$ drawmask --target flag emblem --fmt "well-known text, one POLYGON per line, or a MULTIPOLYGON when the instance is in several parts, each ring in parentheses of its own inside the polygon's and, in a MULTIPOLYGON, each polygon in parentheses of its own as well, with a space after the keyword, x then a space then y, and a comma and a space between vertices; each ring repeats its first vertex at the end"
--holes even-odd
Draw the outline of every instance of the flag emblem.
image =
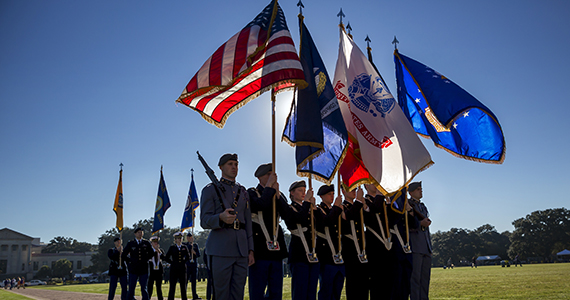
POLYGON ((389 92, 384 89, 381 79, 377 76, 373 79, 371 74, 363 73, 354 78, 353 82, 348 89, 349 96, 353 105, 364 112, 368 112, 377 118, 379 112, 383 118, 394 108, 396 101, 389 92))

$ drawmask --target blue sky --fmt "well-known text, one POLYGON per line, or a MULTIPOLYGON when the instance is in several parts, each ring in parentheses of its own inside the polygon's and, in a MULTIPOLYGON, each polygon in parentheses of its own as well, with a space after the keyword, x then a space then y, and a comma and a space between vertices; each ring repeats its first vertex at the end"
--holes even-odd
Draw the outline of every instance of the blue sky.
MULTIPOLYGON (((0 4, 0 176, 2 214, 0 228, 7 227, 47 242, 55 236, 67 236, 94 244, 103 232, 114 227, 115 217, 112 208, 118 179, 119 163, 123 162, 124 217, 126 226, 153 216, 161 164, 172 204, 165 216, 166 226, 180 226, 193 168, 198 192, 209 182, 195 154, 198 149, 213 167, 223 153, 238 153, 240 158, 239 182, 248 187, 257 184, 253 174, 259 164, 271 161, 270 96, 266 93, 231 115, 224 129, 220 130, 204 121, 196 112, 174 102, 189 80, 216 49, 257 15, 270 1, 25 1, 3 0, 0 4)), ((400 52, 433 68, 467 90, 493 111, 501 123, 506 138, 507 154, 503 165, 480 164, 456 158, 433 146, 432 141, 421 138, 436 164, 416 177, 424 183, 424 199, 431 213, 432 231, 460 228, 474 229, 484 224, 494 225, 498 231, 513 230, 511 222, 534 211, 567 206, 568 201, 562 192, 568 181, 569 160, 566 155, 570 140, 565 133, 570 126, 567 93, 570 64, 570 3, 566 1, 453 1, 449 0, 347 1, 308 1, 304 2, 305 21, 320 51, 329 73, 333 74, 338 52, 338 10, 342 8, 353 29, 354 40, 364 51, 366 34, 371 38, 375 63, 392 91, 396 91, 391 39, 397 35, 400 52)), ((277 145, 277 169, 282 192, 296 179, 293 148, 280 141, 277 145)), ((281 0, 291 33, 298 47, 297 0, 281 0)), ((277 96, 277 134, 280 138, 293 93, 287 92, 277 96)))

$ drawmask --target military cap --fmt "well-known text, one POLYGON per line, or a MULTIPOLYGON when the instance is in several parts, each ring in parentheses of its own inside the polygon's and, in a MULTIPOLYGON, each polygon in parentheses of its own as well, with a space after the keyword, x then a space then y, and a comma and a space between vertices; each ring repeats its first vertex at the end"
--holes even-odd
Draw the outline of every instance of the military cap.
POLYGON ((114 240, 114 242, 122 240, 118 237, 117 236, 114 240))
POLYGON ((192 233, 188 232, 186 236, 187 237, 192 237, 193 236, 192 233))
POLYGON ((306 184, 304 180, 301 180, 293 182, 289 188, 289 190, 290 192, 297 188, 302 187, 306 187, 306 184))
POLYGON ((154 241, 158 242, 160 239, 158 236, 153 236, 149 239, 152 243, 154 241))
POLYGON ((408 190, 409 192, 413 192, 414 191, 418 188, 421 187, 421 181, 419 182, 414 182, 410 184, 409 183, 408 190))
POLYGON ((218 166, 222 166, 223 165, 230 160, 238 161, 238 157, 237 154, 233 153, 235 154, 225 154, 221 156, 219 161, 218 166))
POLYGON ((266 163, 268 164, 263 164, 259 166, 256 170, 254 174, 254 176, 258 178, 265 175, 270 172, 272 171, 272 163, 266 163))
POLYGON ((183 234, 182 232, 177 232, 173 234, 174 238, 178 238, 178 237, 182 238, 183 234))
POLYGON ((139 227, 135 229, 134 233, 136 233, 140 231, 144 231, 143 232, 145 231, 140 227, 139 227))
POLYGON ((334 184, 330 184, 332 185, 324 185, 320 187, 317 193, 317 195, 322 196, 330 192, 333 192, 334 190, 334 184))

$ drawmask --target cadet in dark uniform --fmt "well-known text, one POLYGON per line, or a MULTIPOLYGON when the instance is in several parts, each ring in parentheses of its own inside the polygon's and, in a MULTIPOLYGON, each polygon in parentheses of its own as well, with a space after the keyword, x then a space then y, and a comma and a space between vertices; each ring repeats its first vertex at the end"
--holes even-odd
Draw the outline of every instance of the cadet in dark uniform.
POLYGON ((113 300, 117 286, 117 282, 120 282, 121 288, 121 300, 127 300, 128 290, 127 285, 127 265, 125 261, 120 259, 120 255, 123 250, 121 238, 115 238, 114 241, 115 247, 108 250, 108 256, 110 260, 109 271, 110 280, 109 289, 108 300, 113 300))
POLYGON ((272 172, 272 163, 267 163, 259 166, 253 175, 258 179, 259 183, 257 187, 248 189, 251 207, 255 265, 249 266, 249 294, 251 300, 275 299, 282 300, 283 280, 283 259, 287 257, 286 245, 282 228, 279 225, 279 213, 288 207, 285 197, 279 191, 279 185, 277 181, 277 175, 272 172), (275 234, 274 229, 275 224, 277 231, 277 244, 274 239, 275 234))
POLYGON ((163 274, 163 267, 162 260, 164 257, 164 252, 159 246, 159 240, 160 240, 158 236, 152 236, 150 240, 153 250, 153 255, 149 262, 149 268, 150 266, 149 274, 148 289, 149 299, 153 294, 153 286, 156 286, 157 296, 158 300, 163 300, 162 288, 163 274))
POLYGON ((347 300, 360 300, 369 299, 369 270, 368 261, 366 255, 366 243, 363 226, 365 203, 362 189, 358 188, 348 192, 343 187, 342 192, 344 196, 345 200, 343 204, 344 209, 342 227, 342 255, 344 262, 346 273, 346 296, 347 300))
POLYGON ((322 201, 319 205, 316 215, 318 232, 317 247, 318 258, 320 262, 320 286, 318 296, 318 300, 340 299, 344 283, 345 273, 345 268, 341 253, 340 236, 340 221, 342 210, 342 198, 340 195, 334 198, 334 185, 325 185, 320 187, 317 194, 321 197, 322 201))
POLYGON ((190 258, 190 252, 186 245, 182 244, 182 232, 178 232, 174 234, 175 244, 170 247, 165 256, 164 259, 171 264, 170 269, 170 284, 169 291, 168 300, 174 300, 175 291, 177 282, 180 286, 181 296, 183 300, 187 300, 187 294, 186 290, 187 280, 187 274, 186 263, 190 258))
POLYGON ((390 234, 389 229, 393 227, 395 223, 401 219, 403 215, 394 212, 385 200, 385 198, 373 184, 365 184, 367 194, 365 198, 369 211, 364 213, 366 228, 366 241, 367 257, 369 261, 370 275, 370 279, 369 284, 370 288, 370 299, 391 299, 392 290, 395 284, 395 277, 397 265, 397 261, 394 241, 395 237, 390 234), (388 224, 386 224, 386 214, 388 217, 388 224))
POLYGON ((140 228, 135 229, 135 239, 129 242, 126 246, 122 254, 123 261, 129 259, 129 288, 128 299, 133 299, 137 282, 137 280, 140 284, 142 299, 147 300, 149 299, 147 288, 148 274, 148 263, 153 254, 152 246, 148 240, 143 239, 144 232, 141 227, 140 228))
POLYGON ((411 291, 410 300, 428 299, 431 273, 432 253, 432 246, 429 228, 431 224, 427 207, 421 200, 423 197, 422 182, 414 182, 409 185, 408 192, 410 196, 409 202, 413 209, 412 214, 417 218, 420 223, 418 228, 410 230, 410 242, 412 250, 413 260, 413 267, 410 287, 411 291))
POLYGON ((295 181, 289 188, 291 203, 289 211, 284 216, 285 222, 291 234, 291 240, 289 246, 289 256, 288 261, 292 277, 291 281, 292 295, 292 300, 315 300, 317 295, 317 289, 319 274, 319 263, 313 243, 311 219, 310 214, 311 207, 315 208, 315 200, 312 189, 306 192, 306 185, 305 181, 295 181))
POLYGON ((197 294, 196 290, 197 268, 197 258, 200 257, 200 253, 198 245, 194 241, 193 235, 189 232, 186 237, 187 241, 185 244, 190 251, 190 256, 191 255, 190 259, 187 263, 187 280, 191 283, 193 299, 196 300, 201 299, 197 294))
POLYGON ((413 266, 412 264, 413 258, 406 236, 406 230, 417 228, 419 224, 418 220, 411 213, 411 208, 409 204, 405 207, 406 212, 403 217, 395 224, 397 230, 391 232, 395 234, 399 234, 400 238, 393 238, 394 243, 393 246, 395 250, 397 260, 396 277, 392 292, 392 299, 399 300, 408 300, 411 291, 410 284, 413 266), (407 213, 407 226, 406 225, 406 215, 407 213))
POLYGON ((208 238, 205 251, 209 258, 209 265, 212 275, 215 300, 238 299, 243 299, 248 267, 254 263, 252 225, 248 194, 244 187, 235 181, 238 173, 238 167, 237 154, 225 154, 220 159, 218 165, 222 174, 220 182, 225 191, 220 191, 215 185, 209 184, 202 190, 200 203, 201 211, 200 217, 202 229, 211 229, 208 238))

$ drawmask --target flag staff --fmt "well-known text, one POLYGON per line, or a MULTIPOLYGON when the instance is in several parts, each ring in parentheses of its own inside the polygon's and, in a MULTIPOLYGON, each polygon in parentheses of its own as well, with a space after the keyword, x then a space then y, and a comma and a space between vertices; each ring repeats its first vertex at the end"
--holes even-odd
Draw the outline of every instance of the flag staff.
MULTIPOLYGON (((119 164, 120 168, 120 177, 119 181, 120 189, 120 193, 118 189, 117 192, 117 196, 119 197, 118 201, 121 203, 115 203, 116 207, 115 210, 119 204, 121 209, 120 215, 121 213, 120 222, 121 227, 120 230, 117 226, 118 231, 119 229, 121 243, 122 243, 123 227, 123 215, 122 210, 123 206, 122 193, 122 174, 123 170, 122 169, 124 165, 123 166, 122 162, 119 164)), ((122 269, 122 246, 119 250, 120 254, 119 255, 119 264, 118 269, 122 269)), ((117 216, 117 220, 119 218, 118 214, 117 216)))

